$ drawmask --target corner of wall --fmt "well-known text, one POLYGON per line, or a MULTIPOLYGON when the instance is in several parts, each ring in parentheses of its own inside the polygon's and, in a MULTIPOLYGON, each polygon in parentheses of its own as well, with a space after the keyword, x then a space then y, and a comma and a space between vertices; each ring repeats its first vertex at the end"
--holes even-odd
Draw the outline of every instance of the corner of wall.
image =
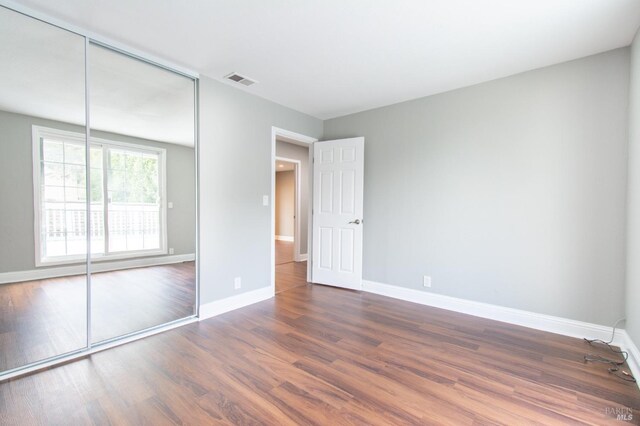
POLYGON ((629 341, 636 349, 640 342, 640 264, 637 260, 640 255, 640 139, 640 120, 636 117, 640 111, 640 38, 637 32, 630 47, 630 69, 628 119, 628 166, 627 189, 627 232, 625 294, 626 301, 625 312, 627 320, 626 325, 629 341))

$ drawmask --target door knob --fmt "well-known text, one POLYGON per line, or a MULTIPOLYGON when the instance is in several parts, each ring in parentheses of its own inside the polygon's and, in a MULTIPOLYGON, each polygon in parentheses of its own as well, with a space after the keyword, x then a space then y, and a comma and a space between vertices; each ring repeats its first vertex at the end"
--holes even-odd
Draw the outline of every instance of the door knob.
POLYGON ((347 222, 350 224, 354 224, 358 225, 362 222, 358 219, 356 219, 353 221, 347 222))

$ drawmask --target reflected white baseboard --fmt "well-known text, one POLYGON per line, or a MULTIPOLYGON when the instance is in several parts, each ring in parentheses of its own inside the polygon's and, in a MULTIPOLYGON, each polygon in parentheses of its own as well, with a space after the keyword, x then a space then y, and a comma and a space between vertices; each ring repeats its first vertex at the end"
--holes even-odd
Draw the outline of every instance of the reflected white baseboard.
POLYGON ((296 259, 295 260, 296 262, 300 262, 307 261, 308 259, 308 254, 304 253, 306 254, 302 254, 298 255, 296 259))
MULTIPOLYGON (((92 272, 103 272, 143 267, 163 265, 191 261, 195 261, 195 254, 191 254, 160 256, 94 263, 91 266, 92 272)), ((37 280, 59 277, 86 274, 86 267, 84 264, 45 268, 40 268, 32 270, 10 272, 0 273, 0 284, 12 283, 37 280)))
POLYGON ((292 236, 284 236, 276 235, 275 238, 275 240, 286 241, 290 242, 294 242, 294 237, 292 236))

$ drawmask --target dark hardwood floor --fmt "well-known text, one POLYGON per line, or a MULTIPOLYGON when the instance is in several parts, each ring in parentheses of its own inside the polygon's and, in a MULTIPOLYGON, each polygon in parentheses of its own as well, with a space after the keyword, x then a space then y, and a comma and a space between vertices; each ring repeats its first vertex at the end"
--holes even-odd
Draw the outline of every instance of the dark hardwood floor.
POLYGON ((294 262, 294 243, 290 242, 275 240, 275 247, 276 260, 275 271, 275 281, 276 293, 282 292, 301 285, 306 285, 307 267, 307 262, 294 262))
POLYGON ((307 262, 290 262, 276 266, 276 294, 302 285, 307 285, 306 279, 307 273, 307 262))
MULTIPOLYGON (((82 348, 86 342, 86 276, 82 275, 0 285, 0 371, 9 369, 82 348)), ((148 267, 92 274, 92 341, 97 342, 131 332, 140 330, 192 315, 195 298, 195 272, 194 261, 176 264, 148 267)))
POLYGON ((275 240, 275 261, 276 265, 279 265, 295 261, 294 260, 294 242, 285 241, 279 240, 275 240))
POLYGON ((626 424, 615 420, 615 409, 632 409, 634 422, 640 419, 640 392, 635 384, 624 382, 608 373, 606 365, 582 362, 586 351, 612 355, 603 349, 592 348, 580 340, 364 293, 314 285, 302 285, 280 293, 274 298, 251 306, 112 349, 66 365, 0 384, 0 424, 17 425, 39 424, 212 424, 329 425, 346 424, 381 425, 432 424, 468 425, 473 424, 626 424))
POLYGON ((92 274, 92 341, 97 342, 129 333, 194 315, 195 293, 195 261, 181 263, 92 274))

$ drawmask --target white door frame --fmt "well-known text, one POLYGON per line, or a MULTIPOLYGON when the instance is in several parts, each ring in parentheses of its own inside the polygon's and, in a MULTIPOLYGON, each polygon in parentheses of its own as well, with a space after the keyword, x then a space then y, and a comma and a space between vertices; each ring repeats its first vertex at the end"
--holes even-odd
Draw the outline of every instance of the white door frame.
MULTIPOLYGON (((294 243, 294 261, 299 262, 304 260, 301 255, 300 238, 300 213, 301 209, 300 205, 301 183, 301 161, 295 159, 277 156, 276 157, 276 161, 282 161, 294 164, 294 180, 295 184, 294 189, 294 243)), ((275 205, 276 200, 274 197, 273 201, 275 205)))
MULTIPOLYGON (((308 235, 307 244, 307 252, 308 256, 307 267, 307 281, 312 282, 311 270, 312 248, 312 219, 313 197, 313 143, 318 141, 318 139, 287 130, 272 126, 271 143, 271 192, 270 196, 271 214, 271 230, 270 234, 271 242, 271 288, 274 296, 275 294, 275 193, 276 153, 276 137, 280 136, 296 142, 301 145, 307 145, 309 153, 309 168, 308 172, 309 176, 308 201, 309 202, 308 211, 309 216, 307 230, 308 235)), ((299 211, 296 206, 296 218, 299 218, 299 211)), ((294 239, 299 245, 299 237, 294 239)), ((299 188, 298 181, 296 187, 299 188)))

